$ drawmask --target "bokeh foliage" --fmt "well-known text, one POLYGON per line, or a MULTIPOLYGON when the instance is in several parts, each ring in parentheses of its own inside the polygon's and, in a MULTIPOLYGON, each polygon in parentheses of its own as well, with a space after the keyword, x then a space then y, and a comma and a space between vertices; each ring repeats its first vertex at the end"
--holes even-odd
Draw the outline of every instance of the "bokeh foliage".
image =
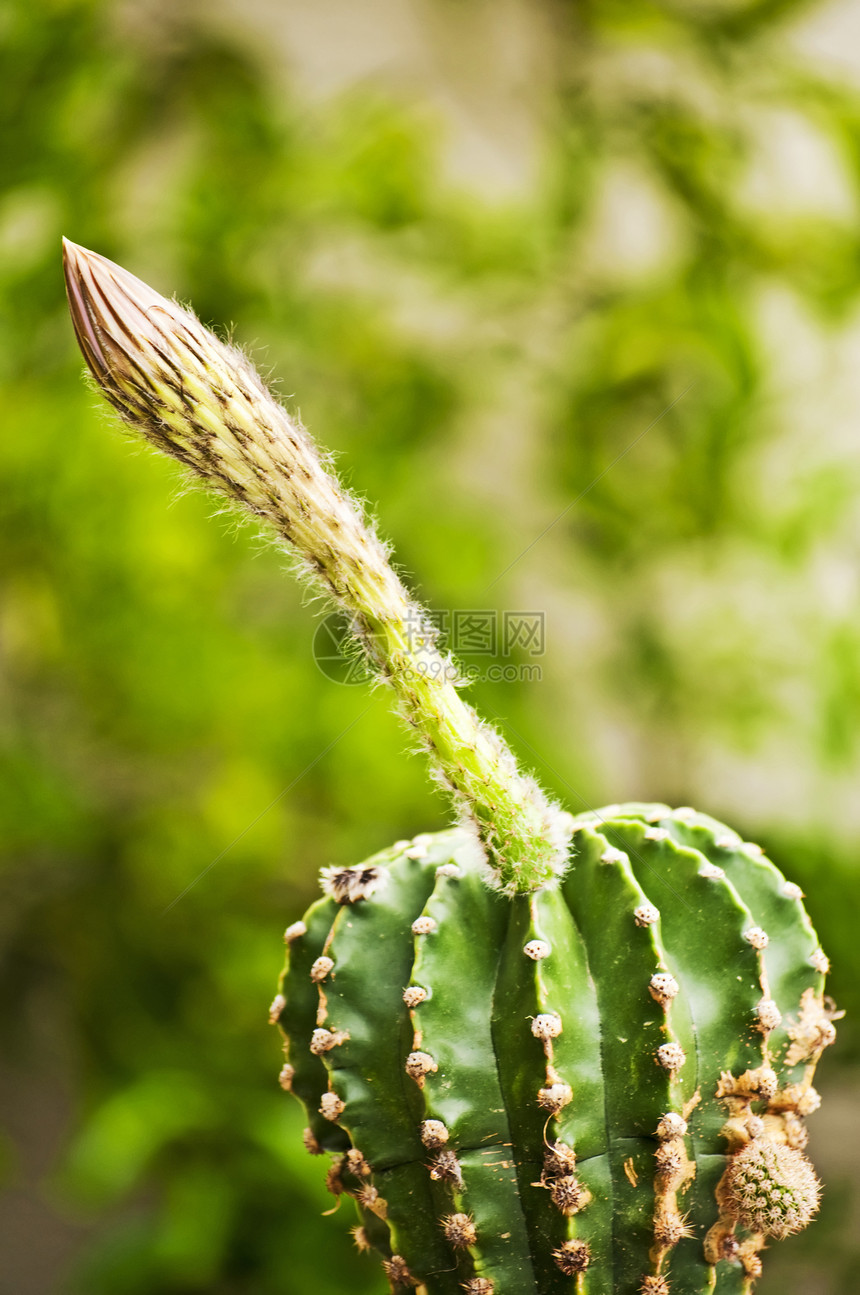
MULTIPOLYGON (((860 459, 806 355, 835 353, 849 335, 860 288, 860 93, 810 66, 790 34, 807 7, 785 0, 744 3, 543 3, 526 8, 544 46, 533 184, 499 198, 450 179, 443 121, 418 90, 371 78, 325 98, 300 93, 263 38, 195 11, 91 0, 9 0, 0 17, 0 372, 4 429, 0 442, 0 799, 4 894, 0 927, 11 1119, 5 1168, 11 1217, 30 1221, 0 1278, 0 1290, 114 1295, 381 1291, 379 1273, 352 1257, 341 1221, 324 1219, 323 1169, 299 1148, 299 1111, 276 1087, 279 1047, 262 1023, 278 970, 280 933, 314 894, 316 871, 446 820, 380 695, 331 683, 311 660, 312 620, 279 555, 152 456, 130 449, 83 384, 62 295, 58 243, 63 232, 193 303, 204 319, 259 344, 354 487, 378 503, 402 565, 436 608, 528 608, 548 614, 542 683, 476 685, 475 698, 572 809, 630 797, 696 804, 762 842, 803 888, 834 966, 834 995, 858 1019, 858 814, 849 812, 860 761, 860 623, 857 612, 860 459), (792 188, 793 153, 769 182, 784 130, 829 160, 829 182, 792 188), (66 1238, 61 1254, 42 1260, 36 1236, 55 1227, 66 1238)), ((763 1292, 825 1266, 827 1292, 857 1289, 847 1184, 834 1184, 821 1224, 790 1246, 792 1269, 775 1269, 763 1292)), ((433 27, 456 45, 464 12, 492 25, 487 6, 436 2, 433 27)), ((850 1014, 838 1050, 849 1083, 860 1045, 850 1014)))

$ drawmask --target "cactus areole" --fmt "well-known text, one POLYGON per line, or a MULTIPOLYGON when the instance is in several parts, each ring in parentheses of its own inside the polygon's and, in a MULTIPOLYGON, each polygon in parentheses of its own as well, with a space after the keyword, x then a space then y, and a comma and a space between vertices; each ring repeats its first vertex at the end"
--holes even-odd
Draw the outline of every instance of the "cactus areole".
POLYGON ((393 1291, 478 1295, 729 1295, 753 1290, 764 1246, 805 1226, 818 1208, 819 1185, 805 1152, 805 1117, 819 1106, 813 1075, 838 1015, 823 993, 827 964, 799 892, 755 846, 703 813, 656 804, 616 805, 575 817, 555 805, 461 697, 426 614, 413 603, 361 509, 334 477, 302 425, 270 396, 246 358, 205 329, 195 317, 106 259, 66 242, 65 265, 70 308, 81 349, 98 385, 126 423, 270 525, 296 554, 307 577, 341 609, 456 805, 458 826, 398 843, 359 864, 323 870, 321 898, 286 930, 287 964, 269 1016, 283 1030, 285 1058, 279 1080, 307 1109, 306 1148, 330 1156, 329 1190, 355 1202, 357 1250, 378 1254, 393 1291))

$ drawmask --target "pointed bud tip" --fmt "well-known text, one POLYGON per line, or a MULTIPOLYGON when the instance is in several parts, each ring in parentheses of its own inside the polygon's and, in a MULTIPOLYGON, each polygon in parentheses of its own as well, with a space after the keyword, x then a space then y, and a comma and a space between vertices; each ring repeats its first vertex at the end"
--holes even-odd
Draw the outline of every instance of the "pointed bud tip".
POLYGON ((77 340, 85 361, 95 377, 101 381, 108 370, 107 360, 95 329, 88 302, 88 296, 83 288, 81 269, 84 258, 88 255, 87 250, 63 237, 62 241, 63 255, 63 266, 67 297, 71 317, 77 340))
POLYGON ((139 389, 141 381, 146 385, 153 350, 164 344, 165 323, 187 322, 190 317, 179 307, 164 298, 146 283, 106 257, 63 238, 63 264, 69 308, 77 339, 86 362, 107 397, 123 412, 130 385, 139 389))
POLYGON ((96 304, 93 299, 96 294, 117 309, 124 302, 141 313, 155 305, 180 310, 145 282, 117 263, 100 254, 64 238, 62 239, 64 270, 67 283, 75 279, 81 286, 91 311, 96 304))
POLYGON ((68 284, 70 276, 79 277, 82 271, 87 267, 97 268, 99 264, 116 269, 120 269, 105 258, 87 248, 77 244, 63 236, 62 245, 64 273, 68 284))

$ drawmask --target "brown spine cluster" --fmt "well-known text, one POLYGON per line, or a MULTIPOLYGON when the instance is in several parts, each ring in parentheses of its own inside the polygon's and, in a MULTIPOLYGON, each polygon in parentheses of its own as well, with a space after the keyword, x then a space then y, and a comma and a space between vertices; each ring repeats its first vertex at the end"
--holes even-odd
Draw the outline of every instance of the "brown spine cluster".
POLYGON ((686 1144, 687 1120, 692 1110, 698 1102, 698 1093, 688 1104, 683 1113, 667 1112, 659 1121, 656 1132, 658 1144, 655 1154, 656 1169, 654 1182, 655 1202, 653 1221, 654 1242, 650 1255, 653 1266, 653 1273, 644 1277, 641 1289, 659 1291, 667 1282, 661 1271, 671 1251, 682 1239, 691 1235, 686 1216, 680 1210, 678 1198, 687 1188, 695 1175, 695 1165, 688 1157, 686 1144))
POLYGON ((544 1154, 544 1161, 539 1185, 548 1190, 553 1204, 564 1216, 571 1217, 585 1208, 591 1199, 591 1193, 580 1181, 576 1174, 576 1157, 573 1148, 562 1142, 555 1142, 547 1147, 544 1154))
POLYGON ((590 1248, 586 1242, 578 1239, 572 1239, 565 1242, 551 1254, 557 1267, 567 1276, 577 1276, 587 1269, 591 1260, 590 1248))

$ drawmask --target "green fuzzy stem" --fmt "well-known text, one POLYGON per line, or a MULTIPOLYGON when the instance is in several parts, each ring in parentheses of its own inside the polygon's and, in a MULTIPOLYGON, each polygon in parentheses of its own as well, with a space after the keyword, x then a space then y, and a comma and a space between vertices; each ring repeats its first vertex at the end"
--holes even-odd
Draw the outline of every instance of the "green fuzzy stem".
POLYGON ((804 1119, 818 1104, 812 1081, 818 1056, 833 1039, 832 1013, 822 995, 825 960, 797 892, 759 850, 708 817, 662 806, 617 806, 574 820, 574 863, 561 886, 507 899, 486 889, 473 845, 460 831, 419 837, 352 869, 326 870, 327 898, 312 908, 290 946, 280 1021, 289 1036, 295 1090, 314 1120, 326 1094, 337 1102, 336 1126, 363 1155, 372 1192, 348 1187, 366 1218, 368 1200, 385 1215, 385 1237, 361 1236, 381 1252, 394 1291, 415 1285, 432 1295, 663 1295, 749 1295, 761 1265, 765 1223, 776 1237, 813 1216, 818 1188, 804 1153, 804 1119), (329 959, 322 982, 310 984, 307 971, 324 946, 329 959), (326 1029, 323 1052, 308 1054, 309 1026, 326 1029), (773 1182, 751 1191, 761 1164, 773 1167, 773 1182))
POLYGON ((64 240, 64 260, 70 309, 83 356, 103 393, 124 420, 154 444, 272 526, 298 558, 303 572, 346 612, 373 668, 394 690, 402 713, 428 751, 433 768, 474 824, 498 886, 511 894, 533 890, 567 867, 568 817, 552 804, 533 779, 522 774, 501 736, 480 720, 457 692, 458 672, 450 659, 439 652, 428 616, 410 597, 392 568, 385 549, 359 507, 325 466, 307 431, 270 394, 244 355, 222 342, 189 313, 106 259, 64 240))

